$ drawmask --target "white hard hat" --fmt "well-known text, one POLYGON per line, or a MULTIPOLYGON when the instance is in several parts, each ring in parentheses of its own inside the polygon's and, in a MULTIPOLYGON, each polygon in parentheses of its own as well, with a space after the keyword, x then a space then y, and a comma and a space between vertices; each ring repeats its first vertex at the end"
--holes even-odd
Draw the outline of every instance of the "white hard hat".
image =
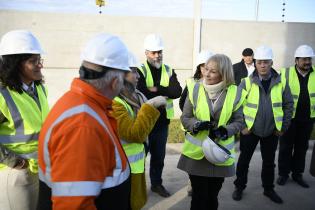
POLYGON ((310 57, 315 57, 314 51, 313 50, 310 46, 306 45, 302 45, 300 46, 296 49, 294 57, 296 58, 299 57, 303 58, 310 57))
POLYGON ((133 53, 129 51, 128 57, 129 59, 128 64, 129 62, 129 67, 138 67, 139 65, 138 61, 134 54, 133 53))
POLYGON ((196 66, 198 66, 198 65, 206 63, 210 57, 214 55, 211 51, 207 50, 204 50, 200 52, 197 57, 197 61, 196 66))
POLYGON ((164 49, 164 47, 162 39, 159 35, 155 34, 150 34, 146 36, 144 40, 144 49, 150 51, 159 51, 164 49))
POLYGON ((127 48, 123 42, 121 41, 119 37, 104 33, 102 33, 97 35, 90 40, 88 42, 83 50, 81 54, 81 60, 84 61, 103 66, 121 70, 130 71, 128 60, 128 52, 127 48))
POLYGON ((30 31, 24 30, 13 30, 3 35, 1 39, 0 46, 0 55, 24 54, 43 54, 44 52, 41 47, 39 42, 36 38, 30 31))
POLYGON ((257 48, 254 54, 254 58, 257 60, 272 60, 273 58, 273 53, 271 48, 267 46, 261 46, 257 48))
POLYGON ((228 160, 231 156, 231 154, 229 150, 218 144, 208 137, 203 141, 202 146, 203 152, 205 156, 205 157, 210 163, 215 164, 219 164, 223 163, 228 160))

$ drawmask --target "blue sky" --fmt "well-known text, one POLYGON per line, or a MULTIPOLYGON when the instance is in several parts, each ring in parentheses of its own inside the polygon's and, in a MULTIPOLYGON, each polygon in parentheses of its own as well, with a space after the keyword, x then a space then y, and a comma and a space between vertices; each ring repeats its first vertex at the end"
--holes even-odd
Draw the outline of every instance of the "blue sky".
MULTIPOLYGON (((152 16, 165 17, 180 17, 193 18, 193 0, 106 0, 106 6, 101 9, 103 14, 118 15, 152 16)), ((284 16, 285 22, 315 22, 315 0, 259 0, 259 4, 258 21, 274 21, 278 22, 282 21, 283 6, 283 2, 286 2, 284 16)), ((99 9, 95 4, 95 0, 0 0, 0 10, 4 9, 30 11, 52 12, 75 13, 91 13, 98 14, 99 9)), ((257 0, 202 0, 202 17, 207 19, 228 20, 237 20, 256 21, 255 8, 257 0)))

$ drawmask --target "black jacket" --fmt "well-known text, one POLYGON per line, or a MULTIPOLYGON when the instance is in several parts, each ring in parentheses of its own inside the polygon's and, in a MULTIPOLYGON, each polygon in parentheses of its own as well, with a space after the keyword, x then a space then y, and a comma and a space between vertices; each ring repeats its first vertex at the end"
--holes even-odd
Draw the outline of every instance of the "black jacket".
POLYGON ((179 100, 179 106, 181 110, 182 112, 183 110, 183 109, 188 93, 188 89, 186 85, 179 100))
POLYGON ((242 60, 242 61, 233 65, 233 70, 234 74, 235 84, 238 85, 240 84, 241 80, 242 79, 248 76, 248 72, 243 59, 242 60))
MULTIPOLYGON (((138 79, 137 89, 143 93, 147 98, 148 99, 150 99, 157 96, 165 96, 171 99, 175 99, 180 97, 181 95, 182 89, 177 79, 177 76, 174 70, 171 72, 173 72, 169 80, 169 85, 168 87, 164 87, 160 85, 161 75, 161 68, 158 69, 154 67, 148 63, 149 68, 150 68, 154 83, 154 86, 158 88, 157 92, 150 92, 146 85, 146 81, 141 71, 138 68, 138 72, 140 76, 139 81, 138 79)), ((163 123, 169 123, 169 119, 166 118, 166 112, 165 108, 159 108, 160 114, 160 116, 156 124, 163 123)))

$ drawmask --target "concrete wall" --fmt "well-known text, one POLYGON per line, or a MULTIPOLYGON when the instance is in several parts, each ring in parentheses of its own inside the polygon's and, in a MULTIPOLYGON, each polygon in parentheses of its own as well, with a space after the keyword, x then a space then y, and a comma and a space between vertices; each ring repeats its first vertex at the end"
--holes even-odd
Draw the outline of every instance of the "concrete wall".
POLYGON ((45 67, 50 68, 75 68, 79 66, 80 62, 80 51, 91 37, 98 33, 103 32, 115 34, 121 37, 128 47, 140 60, 144 60, 143 39, 149 33, 158 33, 163 37, 165 45, 165 62, 179 69, 186 69, 192 65, 192 60, 191 56, 192 50, 192 35, 193 37, 192 27, 193 21, 190 19, 168 18, 158 18, 128 17, 85 14, 63 14, 23 12, 3 11, 0 10, 0 36, 10 30, 23 28, 31 30, 39 39, 43 47, 47 53, 45 57, 45 67))
MULTIPOLYGON (((144 60, 143 39, 149 33, 157 33, 162 36, 165 44, 164 57, 164 62, 175 68, 183 88, 185 79, 192 75, 193 31, 193 19, 177 18, 137 17, 109 16, 105 15, 48 13, 8 11, 0 10, 0 37, 9 30, 18 29, 26 29, 30 30, 37 36, 46 52, 47 53, 43 56, 45 69, 43 71, 47 85, 49 89, 49 100, 51 105, 68 89, 72 78, 78 75, 77 70, 80 64, 80 51, 88 39, 100 32, 105 32, 115 34, 121 37, 131 51, 138 57, 140 61, 144 60)), ((234 21, 224 21, 202 20, 201 49, 209 49, 214 52, 227 54, 231 59, 233 63, 238 62, 241 58, 241 52, 246 47, 256 48, 263 43, 273 48, 275 56, 274 65, 276 68, 293 64, 293 55, 294 51, 298 45, 306 43, 315 48, 315 24, 291 23, 254 22, 234 21)), ((175 100, 175 108, 179 117, 178 102, 175 100)))
POLYGON ((212 49, 214 52, 227 54, 233 62, 239 62, 241 59, 241 53, 245 47, 250 47, 254 49, 261 45, 267 45, 273 49, 274 57, 274 67, 277 69, 284 66, 292 65, 294 62, 294 52, 297 47, 302 44, 306 44, 311 45, 315 50, 315 24, 307 23, 286 23, 264 22, 226 21, 218 21, 204 20, 202 23, 202 35, 201 41, 202 49, 212 49))

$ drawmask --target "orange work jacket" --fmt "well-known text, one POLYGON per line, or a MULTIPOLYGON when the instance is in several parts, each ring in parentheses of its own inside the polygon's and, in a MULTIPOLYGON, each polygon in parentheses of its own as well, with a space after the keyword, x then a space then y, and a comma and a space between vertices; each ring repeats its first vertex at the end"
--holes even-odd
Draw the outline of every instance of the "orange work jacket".
MULTIPOLYGON (((45 184, 51 191, 52 209, 65 210, 80 209, 93 210, 98 208, 94 201, 101 195, 103 190, 114 188, 121 185, 129 180, 130 170, 127 158, 119 141, 117 131, 116 120, 109 113, 112 111, 111 106, 112 101, 104 96, 92 86, 78 79, 74 79, 71 86, 71 89, 60 98, 49 113, 40 133, 39 142, 39 172, 40 182, 45 184)), ((101 205, 106 207, 106 203, 101 205)), ((129 190, 128 187, 123 190, 129 190)), ((121 195, 129 193, 121 193, 121 195)))

